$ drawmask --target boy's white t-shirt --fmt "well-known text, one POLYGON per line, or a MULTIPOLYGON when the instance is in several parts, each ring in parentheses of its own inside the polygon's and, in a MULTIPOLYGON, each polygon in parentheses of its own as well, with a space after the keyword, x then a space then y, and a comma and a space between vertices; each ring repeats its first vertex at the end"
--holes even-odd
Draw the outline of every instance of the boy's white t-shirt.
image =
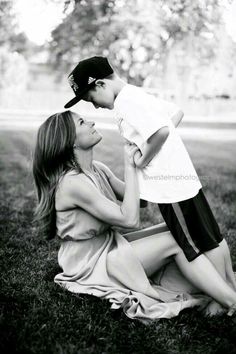
POLYGON ((115 99, 114 106, 117 122, 121 135, 126 139, 136 144, 142 152, 144 144, 148 138, 161 128, 165 126, 169 126, 169 136, 155 157, 151 160, 147 166, 142 169, 137 168, 137 172, 140 192, 140 198, 155 203, 173 203, 185 200, 194 197, 202 187, 194 167, 187 151, 178 133, 171 120, 171 117, 180 110, 176 105, 155 97, 147 93, 141 88, 127 84, 122 89, 115 99))

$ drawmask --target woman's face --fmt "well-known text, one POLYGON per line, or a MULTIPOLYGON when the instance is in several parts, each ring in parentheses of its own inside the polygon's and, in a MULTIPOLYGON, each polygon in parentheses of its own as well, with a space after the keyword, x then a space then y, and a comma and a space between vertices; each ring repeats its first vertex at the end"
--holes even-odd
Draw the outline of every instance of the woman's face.
POLYGON ((97 131, 94 126, 96 124, 92 121, 87 121, 77 114, 73 113, 73 117, 76 129, 76 138, 75 142, 76 146, 83 150, 87 150, 99 143, 102 138, 102 136, 97 131))

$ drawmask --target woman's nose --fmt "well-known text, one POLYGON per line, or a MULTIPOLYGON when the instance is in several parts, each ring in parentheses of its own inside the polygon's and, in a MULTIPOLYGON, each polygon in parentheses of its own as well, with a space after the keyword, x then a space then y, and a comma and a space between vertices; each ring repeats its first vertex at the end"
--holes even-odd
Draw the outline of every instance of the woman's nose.
POLYGON ((92 128, 95 124, 95 122, 94 121, 90 121, 89 123, 92 128))

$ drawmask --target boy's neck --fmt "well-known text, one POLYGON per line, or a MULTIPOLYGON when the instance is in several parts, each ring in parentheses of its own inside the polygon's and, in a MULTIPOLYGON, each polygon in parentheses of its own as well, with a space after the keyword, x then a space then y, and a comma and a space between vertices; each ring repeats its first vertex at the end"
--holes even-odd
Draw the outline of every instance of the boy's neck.
POLYGON ((127 83, 121 79, 117 76, 118 77, 114 80, 113 84, 114 90, 114 95, 115 99, 123 88, 123 87, 127 85, 127 83))

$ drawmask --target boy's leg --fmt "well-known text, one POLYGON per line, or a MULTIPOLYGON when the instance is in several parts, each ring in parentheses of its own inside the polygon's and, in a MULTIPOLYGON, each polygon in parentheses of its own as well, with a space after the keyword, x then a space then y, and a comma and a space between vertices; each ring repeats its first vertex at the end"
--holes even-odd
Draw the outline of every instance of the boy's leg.
POLYGON ((234 289, 236 288, 236 284, 233 271, 230 253, 226 241, 224 240, 212 211, 202 190, 201 189, 195 198, 178 203, 186 216, 186 223, 190 233, 193 238, 194 242, 201 251, 203 253, 208 257, 225 280, 229 281, 234 289))
POLYGON ((226 271, 225 258, 221 248, 218 242, 223 239, 220 233, 219 228, 215 220, 208 204, 201 192, 195 197, 178 203, 168 204, 159 204, 159 208, 166 223, 177 242, 184 252, 188 260, 191 261, 197 257, 201 253, 205 253, 212 262, 222 277, 226 280, 226 271))
POLYGON ((222 275, 226 281, 228 281, 233 289, 236 290, 236 282, 235 275, 233 269, 230 252, 228 245, 225 239, 224 239, 219 243, 219 247, 217 249, 213 249, 204 253, 215 266, 217 269, 222 275), (223 266, 219 263, 224 264, 224 268, 222 272, 222 274, 218 267, 222 267, 223 266))
POLYGON ((236 285, 235 272, 234 274, 232 263, 230 251, 227 243, 225 239, 224 238, 220 244, 220 246, 223 250, 225 258, 226 271, 226 275, 227 279, 232 285, 235 291, 236 289, 236 285))
MULTIPOLYGON (((227 242, 223 237, 221 234, 219 227, 214 216, 209 204, 202 190, 201 191, 199 195, 199 196, 204 204, 205 208, 205 213, 210 217, 210 221, 213 228, 214 235, 219 244, 219 247, 220 253, 224 259, 225 267, 226 278, 230 283, 235 290, 236 288, 236 282, 232 264, 230 252, 227 242)), ((212 260, 215 259, 217 263, 217 254, 218 252, 214 249, 205 252, 208 258, 212 260)))
POLYGON ((236 303, 236 294, 226 283, 215 269, 211 262, 203 255, 201 255, 189 263, 183 252, 174 240, 169 231, 158 235, 152 235, 145 238, 134 241, 130 243, 131 246, 142 264, 147 275, 150 276, 158 270, 165 264, 170 261, 173 256, 177 264, 184 276, 197 288, 213 298, 227 308, 236 303))
POLYGON ((226 242, 221 235, 220 230, 209 205, 201 189, 196 196, 190 199, 178 203, 168 204, 159 204, 159 208, 166 223, 180 247, 182 248, 188 260, 190 261, 196 258, 200 253, 204 253, 209 258, 223 278, 230 282, 233 288, 236 288, 236 284, 229 250, 226 242))
POLYGON ((188 228, 186 224, 185 217, 181 214, 183 214, 177 202, 172 204, 158 204, 160 211, 165 222, 171 233, 178 244, 183 251, 188 261, 191 261, 198 257, 201 252, 192 239, 189 233, 188 228))
MULTIPOLYGON (((162 215, 173 235, 175 231, 175 225, 177 224, 176 217, 188 240, 195 245, 195 247, 199 250, 198 255, 202 252, 206 255, 221 275, 223 279, 227 280, 232 288, 235 289, 235 283, 233 270, 229 252, 227 253, 223 246, 222 242, 223 238, 220 232, 219 228, 208 203, 202 191, 200 190, 197 196, 188 200, 173 204, 170 206, 164 204, 159 205, 162 215)), ((220 312, 220 308, 217 303, 212 302, 209 309, 209 313, 215 313, 220 312)), ((185 248, 177 241, 185 253, 186 254, 185 248)), ((187 257, 189 261, 194 260, 188 257, 187 257)))
MULTIPOLYGON (((234 291, 236 290, 236 283, 231 260, 230 252, 227 243, 225 239, 224 239, 219 243, 219 247, 206 252, 204 254, 212 263, 218 271, 234 291)), ((205 310, 206 315, 213 315, 220 314, 222 313, 222 309, 220 305, 214 301, 212 301, 207 307, 205 310)))
POLYGON ((226 270, 225 258, 221 247, 218 247, 205 252, 204 253, 204 254, 212 263, 223 278, 223 279, 227 281, 226 270))
POLYGON ((200 189, 197 195, 190 199, 183 201, 179 202, 179 205, 182 211, 185 216, 186 223, 190 233, 194 241, 202 251, 208 251, 214 248, 216 248, 223 239, 223 237, 221 233, 218 225, 202 189, 200 189))
POLYGON ((176 255, 175 259, 180 269, 187 279, 193 283, 193 285, 200 289, 205 293, 209 295, 214 299, 213 303, 218 302, 226 308, 232 306, 235 302, 236 294, 231 287, 227 284, 216 270, 212 263, 208 260, 206 256, 203 254, 187 264, 186 263, 186 259, 183 252, 180 252, 176 255))

